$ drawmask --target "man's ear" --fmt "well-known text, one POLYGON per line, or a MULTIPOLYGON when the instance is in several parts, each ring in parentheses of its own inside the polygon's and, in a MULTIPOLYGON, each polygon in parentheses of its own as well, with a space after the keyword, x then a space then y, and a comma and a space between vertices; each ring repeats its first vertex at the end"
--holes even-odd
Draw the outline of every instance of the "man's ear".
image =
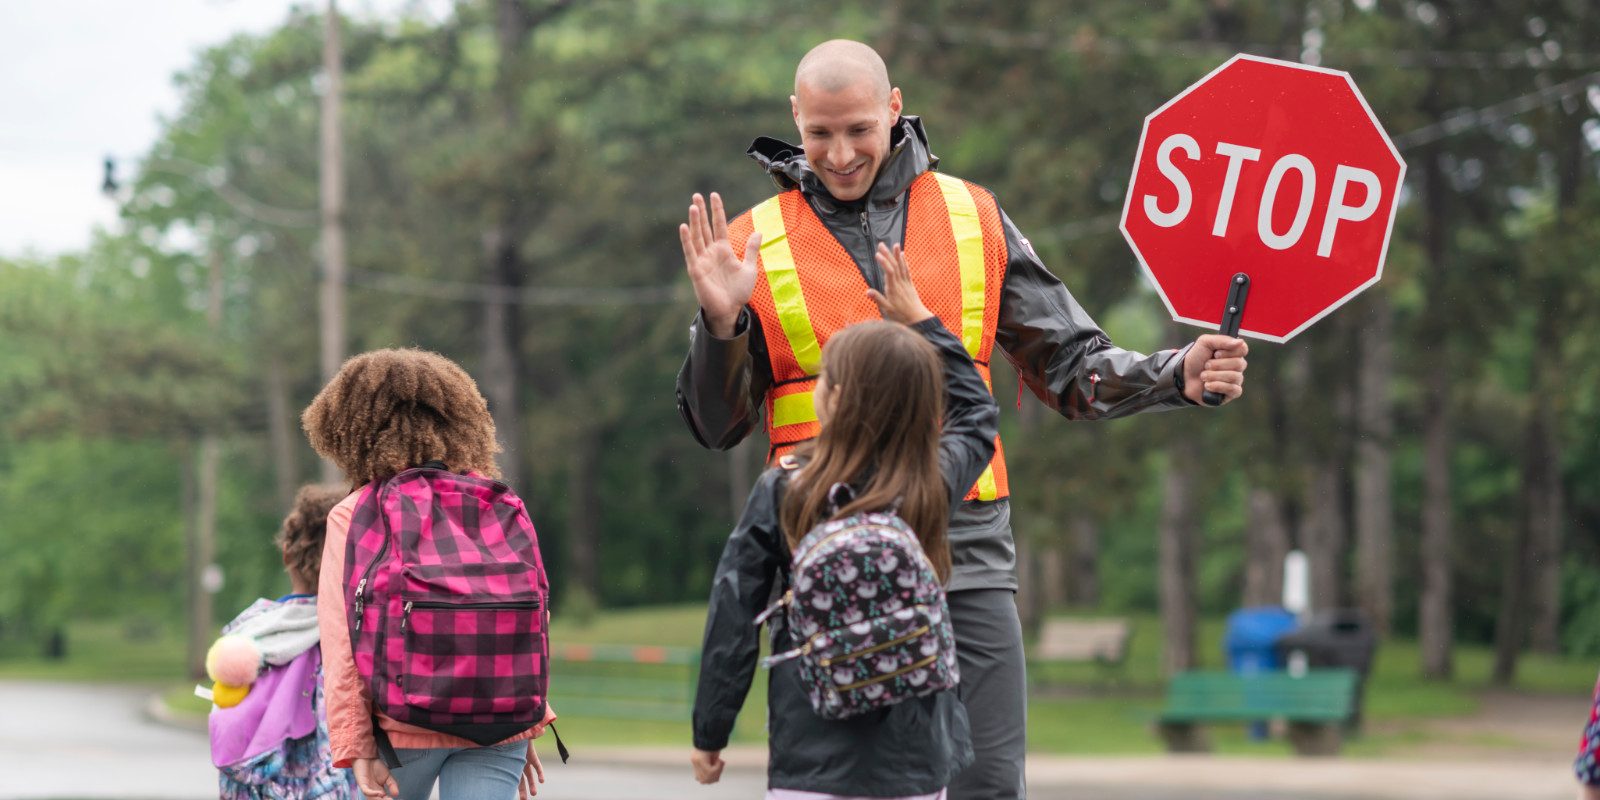
POLYGON ((799 116, 800 115, 797 95, 791 95, 790 99, 791 103, 792 113, 797 129, 800 130, 801 126, 799 116))
POLYGON ((889 99, 889 108, 893 116, 892 125, 898 124, 903 108, 901 92, 899 87, 891 88, 889 99))

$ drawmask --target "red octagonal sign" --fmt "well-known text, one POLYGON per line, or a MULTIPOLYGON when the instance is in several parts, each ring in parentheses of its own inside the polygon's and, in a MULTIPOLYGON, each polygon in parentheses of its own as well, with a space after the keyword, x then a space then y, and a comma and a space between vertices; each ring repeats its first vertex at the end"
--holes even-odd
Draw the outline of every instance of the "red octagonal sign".
POLYGON ((1405 173, 1405 163, 1347 73, 1239 54, 1146 117, 1120 227, 1176 320, 1217 329, 1233 274, 1250 275, 1249 297, 1240 322, 1240 334, 1284 342, 1379 279, 1405 173))

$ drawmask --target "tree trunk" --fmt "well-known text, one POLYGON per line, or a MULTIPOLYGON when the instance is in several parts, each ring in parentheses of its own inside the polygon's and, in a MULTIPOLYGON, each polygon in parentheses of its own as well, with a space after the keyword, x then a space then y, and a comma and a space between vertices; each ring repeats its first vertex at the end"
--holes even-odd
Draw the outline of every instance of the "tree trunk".
MULTIPOLYGON (((1510 686, 1514 680, 1517 660, 1526 636, 1526 586, 1527 564, 1525 555, 1529 539, 1529 524, 1515 524, 1513 540, 1504 556, 1500 600, 1495 629, 1495 650, 1491 680, 1497 686, 1510 686)), ((1535 514, 1536 500, 1531 495, 1532 483, 1525 477, 1523 490, 1526 519, 1530 521, 1535 514)))
POLYGON ((1392 376, 1393 310, 1386 296, 1380 292, 1373 295, 1369 320, 1362 337, 1359 369, 1358 418, 1360 437, 1357 447, 1355 489, 1356 575, 1357 604, 1372 622, 1379 639, 1386 639, 1391 635, 1394 600, 1394 547, 1392 481, 1393 407, 1391 390, 1392 376))
POLYGON ((1527 440, 1532 451, 1531 467, 1524 476, 1530 484, 1525 491, 1528 503, 1527 556, 1526 570, 1530 579, 1531 645, 1536 652, 1556 655, 1560 649, 1560 603, 1562 522, 1564 499, 1560 461, 1560 446, 1556 436, 1557 420, 1549 391, 1539 391, 1527 440))
POLYGON ((1435 363, 1426 379, 1426 413, 1424 424, 1424 484, 1421 545, 1422 582, 1420 604, 1419 636, 1422 653, 1422 670, 1425 678, 1448 679, 1453 673, 1453 567, 1453 538, 1451 512, 1451 456, 1453 441, 1449 400, 1449 372, 1444 365, 1435 363))
POLYGON ((511 301, 517 281, 516 250, 504 235, 504 228, 485 232, 483 239, 487 283, 501 289, 502 302, 491 298, 485 303, 483 320, 485 341, 484 364, 480 380, 494 420, 501 451, 497 459, 503 481, 515 491, 525 490, 520 481, 520 432, 518 398, 518 374, 515 344, 517 340, 517 306, 511 301))
POLYGON ((1191 436, 1180 435, 1168 445, 1169 461, 1163 483, 1163 506, 1159 536, 1159 555, 1160 599, 1164 636, 1164 669, 1167 676, 1197 667, 1196 630, 1198 612, 1195 574, 1197 558, 1198 519, 1194 485, 1197 473, 1197 447, 1191 436))
POLYGON ((1314 460, 1310 468, 1310 479, 1306 482, 1305 513, 1302 519, 1300 540, 1309 560, 1311 584, 1311 607, 1314 612, 1341 607, 1342 594, 1345 528, 1338 469, 1332 458, 1325 456, 1314 460))
MULTIPOLYGON (((1451 473, 1453 442, 1451 403, 1452 368, 1448 344, 1452 322, 1446 287, 1449 281, 1447 191, 1442 151, 1437 143, 1428 146, 1423 157, 1424 249, 1427 261, 1424 285, 1431 300, 1423 326, 1425 340, 1435 343, 1424 379, 1423 491, 1420 552, 1422 579, 1419 607, 1419 637, 1424 678, 1445 679, 1453 675, 1453 572, 1452 489, 1451 473)), ((1422 106, 1435 123, 1443 120, 1440 74, 1435 70, 1422 106)))
MULTIPOLYGON (((1535 472, 1541 485, 1529 498, 1535 509, 1529 516, 1528 576, 1531 582, 1530 600, 1532 648, 1539 653, 1556 654, 1560 651, 1560 601, 1562 534, 1565 503, 1560 451, 1558 400, 1566 391, 1561 351, 1569 330, 1559 314, 1541 314, 1538 326, 1534 384, 1534 425, 1530 425, 1537 465, 1535 472)), ((1591 223, 1577 216, 1578 194, 1591 175, 1582 127, 1587 116, 1572 109, 1557 117, 1557 236, 1572 236, 1576 227, 1591 223)), ((1579 16, 1579 41, 1587 41, 1599 16, 1592 12, 1579 16)))
POLYGON ((1049 546, 1042 548, 1039 557, 1040 602, 1043 609, 1047 611, 1065 606, 1069 600, 1069 583, 1067 575, 1067 558, 1060 542, 1056 541, 1049 546))
POLYGON ((599 535, 597 494, 595 486, 597 479, 599 432, 585 428, 578 432, 569 450, 568 479, 569 512, 568 539, 569 567, 572 587, 587 594, 590 601, 599 602, 598 564, 599 535))
POLYGON ((1290 548, 1290 538, 1282 504, 1274 491, 1260 487, 1252 487, 1248 494, 1248 526, 1247 557, 1243 603, 1246 607, 1280 605, 1282 601, 1284 559, 1290 548))
POLYGON ((279 514, 286 514, 290 511, 299 481, 298 471, 295 457, 294 434, 291 429, 289 388, 282 356, 275 354, 268 359, 266 388, 269 437, 274 466, 275 484, 275 497, 279 514))
POLYGON ((1098 578, 1099 527, 1094 517, 1088 514, 1080 514, 1073 517, 1071 524, 1071 550, 1068 562, 1069 576, 1067 580, 1068 602, 1087 608, 1097 607, 1100 602, 1100 584, 1098 578))

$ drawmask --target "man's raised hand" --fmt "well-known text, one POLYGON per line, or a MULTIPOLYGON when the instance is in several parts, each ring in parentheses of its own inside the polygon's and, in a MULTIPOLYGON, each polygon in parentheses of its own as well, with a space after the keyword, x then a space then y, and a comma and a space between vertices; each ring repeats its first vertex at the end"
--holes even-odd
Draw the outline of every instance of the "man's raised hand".
POLYGON ((704 198, 699 192, 693 195, 688 222, 680 225, 679 230, 688 272, 710 333, 719 338, 732 338, 741 309, 749 302, 756 282, 761 235, 753 232, 745 244, 743 261, 736 255, 729 241, 725 211, 719 193, 711 192, 709 211, 704 198))
POLYGON ((921 301, 911 277, 908 264, 901 246, 896 244, 892 250, 887 244, 879 243, 875 256, 884 276, 884 289, 881 293, 869 287, 867 295, 876 302, 884 319, 910 325, 925 320, 934 316, 921 301))

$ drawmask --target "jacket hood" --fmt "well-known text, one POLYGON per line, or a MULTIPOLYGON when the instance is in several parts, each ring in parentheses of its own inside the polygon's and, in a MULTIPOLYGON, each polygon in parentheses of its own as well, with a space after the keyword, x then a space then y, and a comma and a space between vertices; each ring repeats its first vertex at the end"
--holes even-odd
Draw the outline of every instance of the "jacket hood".
POLYGON ((315 595, 282 600, 259 599, 221 630, 224 635, 239 635, 253 638, 266 664, 277 665, 287 663, 320 642, 315 595))
POLYGON ((781 192, 797 187, 814 199, 833 208, 856 208, 865 203, 870 209, 895 205, 917 177, 938 165, 939 158, 931 153, 921 117, 903 114, 891 133, 890 152, 873 184, 863 200, 845 202, 833 198, 807 161, 803 148, 772 137, 758 137, 746 153, 763 166, 781 192))

